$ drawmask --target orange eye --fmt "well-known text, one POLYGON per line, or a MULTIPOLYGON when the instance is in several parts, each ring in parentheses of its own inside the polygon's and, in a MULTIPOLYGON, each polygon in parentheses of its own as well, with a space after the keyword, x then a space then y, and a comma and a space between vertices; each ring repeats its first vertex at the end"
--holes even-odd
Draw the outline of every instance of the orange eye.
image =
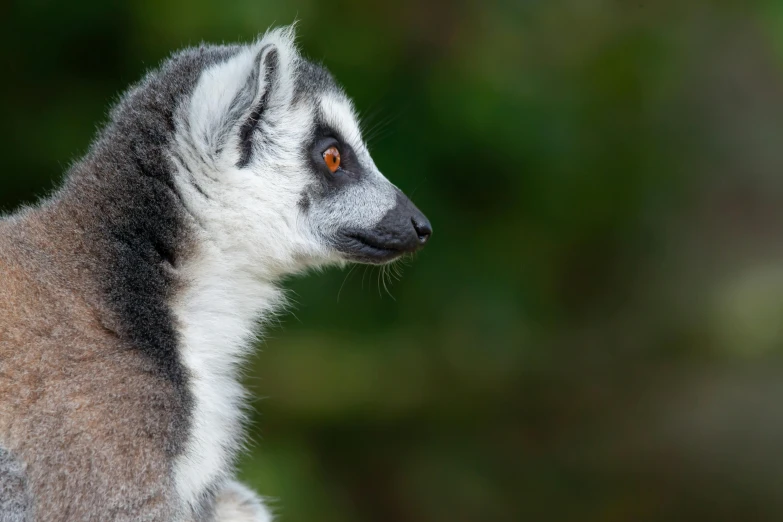
POLYGON ((335 173, 338 169, 340 167, 341 159, 339 150, 335 146, 331 146, 323 153, 323 157, 326 164, 331 173, 335 173))

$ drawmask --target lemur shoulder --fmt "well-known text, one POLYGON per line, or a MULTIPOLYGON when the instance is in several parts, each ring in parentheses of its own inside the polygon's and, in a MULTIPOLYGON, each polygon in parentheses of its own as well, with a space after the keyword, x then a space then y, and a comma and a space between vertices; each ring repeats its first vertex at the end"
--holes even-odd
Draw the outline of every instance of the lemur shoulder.
POLYGON ((272 30, 248 45, 202 46, 178 52, 124 95, 85 157, 71 167, 61 187, 51 197, 0 220, 0 521, 267 521, 272 519, 259 496, 233 479, 233 464, 241 443, 244 392, 237 379, 238 368, 258 333, 256 325, 279 307, 283 299, 276 283, 286 275, 329 264, 386 263, 421 247, 432 233, 427 219, 375 166, 365 146, 351 102, 325 69, 300 56, 291 28, 272 30))

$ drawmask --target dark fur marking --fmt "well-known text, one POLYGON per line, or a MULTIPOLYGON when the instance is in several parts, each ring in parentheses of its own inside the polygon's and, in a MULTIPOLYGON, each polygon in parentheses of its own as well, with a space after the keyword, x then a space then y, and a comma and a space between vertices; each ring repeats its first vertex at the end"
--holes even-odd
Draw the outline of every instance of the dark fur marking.
MULTIPOLYGON (((243 168, 248 165, 252 154, 253 142, 253 135, 263 114, 264 109, 268 104, 270 94, 274 87, 278 65, 278 57, 276 49, 272 49, 266 54, 263 64, 258 64, 254 70, 258 70, 263 66, 265 77, 265 90, 261 97, 247 119, 242 125, 240 129, 240 158, 237 164, 238 168, 243 168)), ((266 46, 259 51, 257 59, 259 61, 264 54, 268 46, 266 46)), ((257 90, 258 80, 260 72, 251 75, 251 80, 255 79, 257 90)))
POLYGON ((215 501, 222 486, 222 481, 214 481, 203 490, 196 502, 195 514, 194 515, 196 520, 200 522, 220 522, 215 519, 215 501))
POLYGON ((173 424, 172 437, 166 441, 166 451, 172 456, 180 453, 188 435, 188 421, 192 400, 187 385, 187 375, 178 353, 179 341, 168 302, 177 285, 175 268, 190 239, 186 223, 189 212, 183 203, 174 183, 174 165, 168 154, 175 131, 174 111, 193 90, 203 69, 227 59, 237 52, 237 47, 218 47, 207 50, 190 50, 179 53, 129 92, 112 111, 111 120, 85 158, 74 166, 61 195, 63 200, 74 199, 74 208, 86 209, 83 223, 93 249, 94 269, 114 318, 105 321, 118 336, 149 359, 151 371, 173 383, 177 396, 171 412, 173 424))
POLYGON ((296 79, 294 89, 293 103, 294 105, 303 100, 311 99, 315 98, 317 94, 332 92, 341 92, 341 89, 329 71, 322 65, 305 60, 301 60, 298 64, 295 74, 296 79))
POLYGON ((210 199, 209 197, 204 191, 198 183, 191 179, 190 178, 190 183, 197 191, 200 195, 206 199, 210 199))
POLYGON ((298 201, 298 206, 302 212, 306 212, 310 208, 311 204, 311 199, 308 193, 304 192, 306 193, 302 193, 298 201))

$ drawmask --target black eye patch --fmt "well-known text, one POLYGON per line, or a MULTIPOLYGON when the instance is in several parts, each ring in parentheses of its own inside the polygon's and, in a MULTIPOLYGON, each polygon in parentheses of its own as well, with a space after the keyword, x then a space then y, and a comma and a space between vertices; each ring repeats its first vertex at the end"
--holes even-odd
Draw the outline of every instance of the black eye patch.
POLYGON ((322 123, 316 126, 307 156, 309 157, 312 170, 316 173, 326 189, 339 187, 347 183, 358 181, 363 176, 363 170, 352 147, 332 128, 322 123), (331 147, 335 147, 339 150, 341 159, 340 168, 334 173, 330 171, 324 159, 324 152, 331 147))

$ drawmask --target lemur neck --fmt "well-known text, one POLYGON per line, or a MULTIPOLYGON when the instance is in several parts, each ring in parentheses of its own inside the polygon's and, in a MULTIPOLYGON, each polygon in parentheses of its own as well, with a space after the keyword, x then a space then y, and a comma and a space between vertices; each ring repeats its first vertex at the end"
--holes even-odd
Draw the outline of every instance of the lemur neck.
POLYGON ((94 154, 75 167, 58 203, 69 210, 94 245, 92 253, 107 301, 116 313, 122 334, 127 336, 134 346, 155 359, 178 381, 184 380, 174 367, 184 351, 197 344, 205 350, 205 357, 211 358, 240 354, 255 337, 257 323, 281 303, 281 294, 275 284, 275 275, 260 270, 255 261, 235 250, 222 239, 226 232, 193 199, 193 186, 164 158, 165 152, 154 158, 162 163, 151 168, 150 158, 138 158, 132 150, 123 152, 130 165, 104 172, 106 162, 103 156, 94 154))
POLYGON ((200 494, 226 477, 241 443, 243 390, 238 380, 238 368, 257 336, 257 324, 281 303, 281 294, 271 278, 254 269, 249 258, 227 248, 220 238, 221 229, 211 226, 209 217, 193 206, 187 207, 189 194, 175 173, 159 178, 149 175, 134 162, 131 170, 107 172, 99 169, 105 163, 96 158, 89 158, 76 168, 59 204, 69 208, 90 237, 101 286, 118 319, 121 334, 129 339, 128 345, 154 359, 164 376, 175 381, 181 394, 187 421, 181 432, 184 437, 174 456, 174 479, 181 499, 196 506, 200 494))
POLYGON ((184 285, 171 302, 177 325, 180 358, 188 373, 188 388, 193 398, 191 435, 186 450, 175 463, 175 482, 181 498, 189 502, 198 501, 194 495, 225 477, 241 444, 244 392, 238 380, 238 367, 252 348, 257 335, 258 322, 272 313, 281 301, 281 293, 272 282, 249 270, 240 257, 222 249, 219 242, 213 241, 208 230, 203 228, 196 232, 193 248, 179 270, 184 285))
POLYGON ((255 337, 257 323, 273 311, 281 302, 281 293, 273 282, 259 277, 234 260, 230 254, 221 250, 208 240, 195 244, 194 250, 180 268, 180 275, 184 283, 171 302, 172 308, 178 320, 180 334, 186 349, 190 349, 196 344, 209 350, 205 357, 218 358, 228 353, 241 354, 255 337))

